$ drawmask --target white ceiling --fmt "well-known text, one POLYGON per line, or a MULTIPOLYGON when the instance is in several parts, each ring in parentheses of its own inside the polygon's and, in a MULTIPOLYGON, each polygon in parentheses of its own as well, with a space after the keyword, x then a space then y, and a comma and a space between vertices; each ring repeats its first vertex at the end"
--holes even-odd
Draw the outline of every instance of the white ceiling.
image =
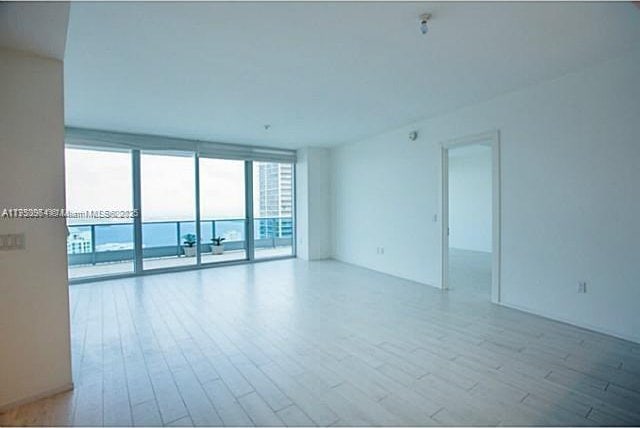
POLYGON ((640 10, 629 3, 309 3, 72 3, 65 61, 65 101, 67 125, 220 141, 296 148, 308 145, 330 145, 355 140, 470 104, 614 57, 640 44, 640 10), (418 29, 417 17, 425 11, 434 14, 428 35, 422 36, 418 29))
POLYGON ((69 4, 62 2, 52 2, 48 3, 40 2, 0 2, 0 47, 30 52, 40 56, 62 60, 64 56, 69 14, 69 4))

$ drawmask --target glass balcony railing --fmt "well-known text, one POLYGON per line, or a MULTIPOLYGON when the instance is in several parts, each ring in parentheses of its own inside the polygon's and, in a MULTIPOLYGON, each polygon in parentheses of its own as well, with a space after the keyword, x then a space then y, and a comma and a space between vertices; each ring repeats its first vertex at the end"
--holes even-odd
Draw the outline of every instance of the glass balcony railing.
MULTIPOLYGON (((135 257, 134 250, 134 223, 101 223, 96 224, 68 225, 67 249, 70 277, 90 276, 131 271, 133 269, 117 271, 113 268, 100 270, 87 268, 103 266, 107 264, 131 264, 135 257), (75 268, 77 273, 72 273, 75 268)), ((201 237, 200 252, 203 263, 230 260, 247 259, 246 219, 201 219, 201 237), (212 238, 221 237, 225 238, 223 245, 226 256, 213 258, 212 238)), ((185 235, 196 233, 196 221, 154 221, 142 223, 142 256, 144 260, 159 259, 149 268, 163 268, 162 259, 187 258, 191 256, 184 248, 185 235)), ((291 217, 265 217, 254 219, 254 245, 256 258, 264 258, 291 255, 293 246, 293 221, 291 217)))

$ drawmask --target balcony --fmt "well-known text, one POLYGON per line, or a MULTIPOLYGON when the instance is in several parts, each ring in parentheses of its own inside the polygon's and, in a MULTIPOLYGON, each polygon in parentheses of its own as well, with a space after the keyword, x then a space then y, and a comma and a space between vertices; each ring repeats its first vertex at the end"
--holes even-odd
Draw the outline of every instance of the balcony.
MULTIPOLYGON (((94 224, 70 225, 67 246, 69 278, 73 279, 111 275, 133 273, 135 256, 132 223, 101 223, 94 224)), ((183 244, 185 234, 195 234, 196 226, 194 221, 174 221, 142 222, 142 254, 144 270, 164 269, 173 267, 196 266, 196 257, 186 255, 183 244)), ((200 252, 202 265, 211 265, 222 262, 247 260, 246 219, 208 219, 201 221, 201 239, 200 252), (212 254, 212 238, 218 236, 226 238, 223 244, 224 254, 212 254)), ((254 219, 254 237, 255 259, 266 259, 293 255, 292 217, 266 217, 254 219)))

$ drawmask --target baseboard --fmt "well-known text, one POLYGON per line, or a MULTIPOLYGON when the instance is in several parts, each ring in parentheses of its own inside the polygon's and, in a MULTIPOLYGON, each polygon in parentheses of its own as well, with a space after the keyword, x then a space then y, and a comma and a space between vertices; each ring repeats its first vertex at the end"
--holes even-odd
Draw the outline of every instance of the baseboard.
POLYGON ((327 255, 328 256, 317 256, 306 259, 303 258, 303 260, 310 261, 320 261, 329 260, 333 260, 333 258, 332 257, 327 255))
POLYGON ((611 336, 620 339, 635 343, 640 344, 640 337, 629 336, 588 324, 587 323, 579 324, 572 320, 559 316, 532 309, 528 307, 502 302, 496 303, 498 304, 513 309, 528 313, 562 323, 600 334, 611 336))
MULTIPOLYGON (((564 323, 575 327, 610 336, 631 342, 640 344, 640 337, 630 336, 626 335, 596 326, 590 325, 586 323, 578 324, 574 321, 552 314, 526 307, 503 302, 493 302, 499 305, 525 312, 555 321, 564 323)), ((427 283, 420 282, 415 280, 390 273, 385 272, 355 263, 348 262, 332 256, 332 259, 338 262, 363 269, 370 270, 382 274, 428 286, 440 289, 440 287, 427 283)))
POLYGON ((382 275, 386 275, 394 278, 399 279, 417 284, 423 286, 433 287, 437 289, 442 290, 441 286, 436 285, 400 275, 395 273, 387 272, 371 267, 353 262, 346 261, 335 257, 336 256, 331 256, 328 260, 332 260, 343 264, 362 269, 374 272, 382 275))
POLYGON ((69 391, 73 390, 74 386, 73 382, 61 386, 50 389, 37 394, 4 404, 0 405, 0 413, 5 412, 15 407, 52 396, 60 393, 69 391))

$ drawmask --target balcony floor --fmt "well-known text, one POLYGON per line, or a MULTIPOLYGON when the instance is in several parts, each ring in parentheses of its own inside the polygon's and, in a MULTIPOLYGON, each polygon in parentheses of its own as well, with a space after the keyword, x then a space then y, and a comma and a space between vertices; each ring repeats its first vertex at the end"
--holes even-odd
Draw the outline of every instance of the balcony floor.
MULTIPOLYGON (((74 279, 88 277, 97 277, 116 274, 129 273, 133 273, 133 261, 100 263, 95 265, 79 265, 69 266, 68 273, 70 279, 74 279)), ((143 265, 145 270, 161 269, 173 267, 195 265, 196 261, 195 257, 188 257, 182 256, 178 257, 174 257, 148 258, 143 260, 143 265)), ((206 253, 202 254, 202 263, 206 264, 240 260, 245 259, 245 250, 230 250, 221 255, 214 255, 210 253, 206 253)), ((256 259, 274 258, 288 256, 292 254, 292 246, 280 246, 282 247, 258 248, 255 251, 256 259)))

